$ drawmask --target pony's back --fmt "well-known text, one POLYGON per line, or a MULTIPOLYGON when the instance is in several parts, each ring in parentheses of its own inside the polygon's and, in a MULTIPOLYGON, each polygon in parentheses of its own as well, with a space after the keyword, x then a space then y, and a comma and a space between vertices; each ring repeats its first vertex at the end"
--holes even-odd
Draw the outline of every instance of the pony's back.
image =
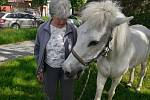
POLYGON ((150 30, 146 27, 142 25, 138 24, 137 25, 133 25, 129 27, 140 31, 141 31, 146 34, 146 35, 149 39, 150 41, 150 30))
POLYGON ((144 26, 142 25, 133 25, 129 27, 130 32, 131 36, 131 41, 133 45, 134 52, 132 58, 130 62, 130 67, 133 67, 141 63, 146 61, 150 52, 150 30, 144 26))

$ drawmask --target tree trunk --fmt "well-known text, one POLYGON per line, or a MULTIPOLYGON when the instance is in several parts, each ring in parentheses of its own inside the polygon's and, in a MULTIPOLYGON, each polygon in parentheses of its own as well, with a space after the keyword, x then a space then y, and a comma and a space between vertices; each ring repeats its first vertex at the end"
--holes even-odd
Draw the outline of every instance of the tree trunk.
POLYGON ((41 18, 43 15, 43 5, 40 6, 41 18))

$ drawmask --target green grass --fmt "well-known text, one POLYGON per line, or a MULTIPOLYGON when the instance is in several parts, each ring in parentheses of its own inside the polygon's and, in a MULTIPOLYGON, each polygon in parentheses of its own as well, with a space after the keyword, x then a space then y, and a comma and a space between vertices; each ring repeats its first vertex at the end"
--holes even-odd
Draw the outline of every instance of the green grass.
MULTIPOLYGON (((44 95, 42 92, 41 86, 37 81, 35 76, 36 66, 34 58, 31 56, 26 56, 28 57, 20 58, 15 60, 9 61, 1 65, 0 66, 0 100, 44 100, 44 95)), ((135 92, 134 88, 129 88, 126 86, 128 78, 128 72, 123 78, 123 79, 116 89, 116 93, 113 99, 114 100, 150 100, 150 69, 148 69, 147 74, 144 80, 143 85, 143 86, 140 93, 135 92)), ((96 76, 97 72, 95 67, 93 65, 88 85, 87 86, 86 90, 81 100, 93 100, 95 95, 96 85, 96 76)), ((75 100, 80 95, 86 80, 87 72, 89 70, 86 70, 84 75, 78 80, 75 81, 75 90, 74 92, 75 96, 75 100)), ((106 83, 104 91, 103 90, 102 100, 107 100, 107 95, 106 91, 109 89, 111 81, 108 79, 107 83, 106 83)), ((139 67, 136 71, 136 80, 135 78, 134 86, 136 86, 139 79, 139 73, 140 69, 139 67)), ((57 93, 60 94, 56 97, 60 98, 59 95, 61 94, 57 93)), ((59 99, 58 99, 56 100, 61 100, 59 99)))
POLYGON ((4 29, 0 29, 0 45, 3 44, 14 43, 28 40, 32 40, 35 39, 37 29, 36 28, 24 29, 20 29, 16 30, 18 29, 5 28, 4 29))

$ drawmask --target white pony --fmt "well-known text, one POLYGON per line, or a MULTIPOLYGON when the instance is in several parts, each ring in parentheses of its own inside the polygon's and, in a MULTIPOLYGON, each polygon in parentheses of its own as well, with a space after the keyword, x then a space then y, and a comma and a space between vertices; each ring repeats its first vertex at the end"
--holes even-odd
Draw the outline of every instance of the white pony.
POLYGON ((149 50, 149 44, 150 34, 149 36, 150 31, 143 26, 137 25, 129 27, 128 26, 128 21, 129 21, 134 17, 125 17, 122 13, 119 6, 111 1, 105 1, 101 2, 92 2, 83 10, 82 15, 82 19, 84 22, 78 29, 78 37, 77 42, 71 53, 64 63, 64 64, 63 68, 66 73, 66 75, 70 76, 75 73, 85 68, 83 65, 87 65, 92 61, 96 59, 97 59, 97 67, 98 71, 97 80, 97 88, 95 98, 95 100, 101 100, 101 97, 104 86, 107 79, 109 76, 112 80, 112 84, 110 89, 108 93, 108 100, 112 100, 113 95, 114 97, 116 87, 120 82, 124 74, 128 69, 130 65, 133 69, 133 67, 138 64, 145 62, 148 56, 149 50), (112 41, 111 39, 112 36, 112 41))
POLYGON ((128 86, 130 86, 131 87, 133 83, 134 79, 134 77, 135 67, 140 64, 141 64, 141 73, 140 73, 141 75, 138 85, 136 89, 137 91, 141 91, 140 90, 142 86, 142 83, 147 70, 147 60, 149 56, 150 52, 150 30, 144 26, 140 25, 133 25, 129 27, 129 31, 131 35, 133 44, 134 46, 134 50, 135 50, 132 58, 130 62, 130 65, 129 65, 131 69, 130 70, 130 76, 128 86))

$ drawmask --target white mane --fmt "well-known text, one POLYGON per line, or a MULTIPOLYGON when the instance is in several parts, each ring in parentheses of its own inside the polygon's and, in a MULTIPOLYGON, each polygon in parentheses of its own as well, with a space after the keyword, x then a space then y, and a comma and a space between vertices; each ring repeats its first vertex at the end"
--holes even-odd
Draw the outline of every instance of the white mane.
MULTIPOLYGON (((104 25, 106 22, 110 25, 113 25, 114 22, 116 17, 118 16, 123 17, 125 17, 123 13, 122 15, 121 9, 117 2, 113 2, 109 0, 101 2, 93 2, 89 3, 86 7, 82 12, 82 17, 81 15, 82 20, 86 22, 88 25, 88 29, 94 28, 98 29, 99 27, 104 26, 104 25)), ((118 49, 120 51, 124 50, 124 49, 126 46, 126 37, 128 36, 126 36, 128 24, 126 23, 124 24, 123 24, 115 28, 113 32, 113 43, 114 49, 116 49, 118 53, 118 49)))
POLYGON ((82 19, 84 21, 88 21, 90 24, 91 25, 94 27, 98 25, 99 27, 99 25, 103 25, 103 24, 105 21, 110 22, 110 23, 114 21, 114 17, 117 16, 118 12, 120 12, 120 8, 115 1, 115 3, 114 3, 111 1, 105 1, 101 2, 93 2, 89 3, 86 7, 82 12, 81 20, 82 19))

